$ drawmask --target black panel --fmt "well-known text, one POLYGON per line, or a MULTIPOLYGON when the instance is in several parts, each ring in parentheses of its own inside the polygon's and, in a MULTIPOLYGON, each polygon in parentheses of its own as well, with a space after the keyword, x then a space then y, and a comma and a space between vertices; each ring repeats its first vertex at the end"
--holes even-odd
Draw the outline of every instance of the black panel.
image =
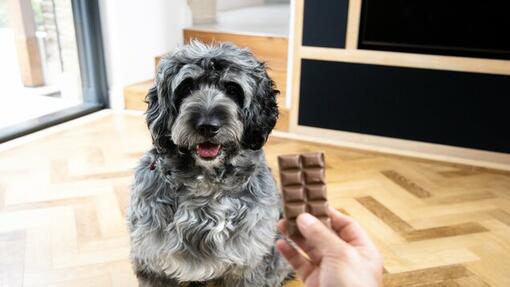
POLYGON ((510 10, 510 1, 492 0, 476 1, 468 0, 363 0, 362 15, 359 41, 359 48, 381 50, 465 56, 510 59, 510 39, 509 35, 510 21, 508 14, 510 10))
POLYGON ((299 123, 301 125, 391 137, 457 146, 510 153, 510 77, 495 75, 433 70, 308 60, 303 60, 301 76, 299 123))
POLYGON ((305 0, 304 7, 304 11, 302 43, 305 46, 329 47, 334 48, 345 48, 345 43, 348 8, 348 0, 305 0))

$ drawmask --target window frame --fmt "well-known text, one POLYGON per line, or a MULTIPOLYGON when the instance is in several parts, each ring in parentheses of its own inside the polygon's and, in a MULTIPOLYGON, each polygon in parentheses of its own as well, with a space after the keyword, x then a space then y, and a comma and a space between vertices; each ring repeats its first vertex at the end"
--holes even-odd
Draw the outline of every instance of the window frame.
POLYGON ((54 112, 0 129, 0 143, 4 142, 38 131, 109 107, 108 91, 104 52, 99 7, 98 0, 71 0, 76 37, 82 84, 83 103, 78 105, 54 112))

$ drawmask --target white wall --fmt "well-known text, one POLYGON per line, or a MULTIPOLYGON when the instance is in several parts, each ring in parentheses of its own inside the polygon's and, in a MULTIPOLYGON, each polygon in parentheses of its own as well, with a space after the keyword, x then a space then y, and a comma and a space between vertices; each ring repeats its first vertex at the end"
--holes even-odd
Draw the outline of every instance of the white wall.
POLYGON ((290 4, 291 1, 289 0, 265 0, 265 3, 268 4, 281 4, 283 3, 290 4))
POLYGON ((217 9, 220 11, 233 9, 245 7, 250 6, 260 5, 264 4, 264 0, 217 0, 217 9))
POLYGON ((149 0, 145 1, 131 0, 100 0, 101 18, 103 33, 110 102, 113 109, 124 109, 123 92, 124 86, 153 78, 154 74, 154 57, 169 52, 182 42, 182 28, 186 27, 191 25, 191 15, 186 0, 149 0))

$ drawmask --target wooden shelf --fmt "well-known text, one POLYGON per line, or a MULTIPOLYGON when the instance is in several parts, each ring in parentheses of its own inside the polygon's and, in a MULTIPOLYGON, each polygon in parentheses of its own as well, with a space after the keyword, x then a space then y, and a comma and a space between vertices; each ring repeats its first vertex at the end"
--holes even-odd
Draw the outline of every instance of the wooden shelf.
POLYGON ((474 165, 487 166, 504 169, 510 168, 510 156, 506 154, 458 147, 448 146, 388 137, 305 126, 299 123, 299 113, 301 81, 301 63, 303 59, 371 65, 376 65, 446 71, 475 73, 510 76, 510 61, 493 59, 421 54, 358 49, 358 42, 361 8, 361 0, 350 0, 349 5, 346 31, 345 48, 332 48, 304 46, 303 41, 304 8, 305 0, 295 0, 292 5, 294 19, 292 31, 291 44, 293 52, 291 67, 291 83, 290 132, 295 138, 308 139, 338 145, 374 150, 383 150, 388 153, 411 155, 426 158, 432 158, 455 162, 467 162, 474 165))

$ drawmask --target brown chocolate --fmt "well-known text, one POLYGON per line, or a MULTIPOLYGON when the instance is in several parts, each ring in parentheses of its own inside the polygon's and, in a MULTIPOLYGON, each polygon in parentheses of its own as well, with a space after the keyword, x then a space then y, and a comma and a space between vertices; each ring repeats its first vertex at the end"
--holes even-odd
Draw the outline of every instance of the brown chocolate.
POLYGON ((283 155, 278 157, 278 161, 280 172, 285 216, 287 220, 286 228, 288 236, 299 236, 300 233, 297 227, 296 220, 297 216, 302 213, 307 212, 315 216, 326 225, 330 228, 330 222, 327 214, 328 204, 326 193, 325 174, 325 162, 323 153, 306 153, 298 155, 283 155))

